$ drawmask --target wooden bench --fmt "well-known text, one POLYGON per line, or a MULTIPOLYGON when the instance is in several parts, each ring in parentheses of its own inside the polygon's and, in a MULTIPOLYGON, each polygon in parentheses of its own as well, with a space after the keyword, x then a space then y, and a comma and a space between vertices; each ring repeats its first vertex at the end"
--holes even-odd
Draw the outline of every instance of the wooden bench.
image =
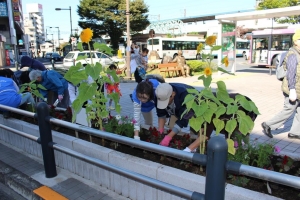
POLYGON ((163 64, 158 64, 158 68, 160 73, 164 73, 163 77, 165 78, 167 72, 168 74, 168 76, 171 77, 170 75, 170 71, 172 73, 172 77, 174 77, 174 72, 177 77, 177 71, 179 75, 181 71, 180 70, 177 66, 177 63, 167 63, 163 64))
POLYGON ((267 65, 266 67, 269 68, 269 74, 272 75, 272 69, 276 69, 276 66, 267 65))

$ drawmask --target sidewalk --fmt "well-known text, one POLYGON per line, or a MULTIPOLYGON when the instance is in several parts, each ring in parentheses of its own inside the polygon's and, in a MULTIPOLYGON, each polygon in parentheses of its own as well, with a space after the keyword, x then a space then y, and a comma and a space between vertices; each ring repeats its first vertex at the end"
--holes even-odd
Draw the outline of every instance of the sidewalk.
POLYGON ((112 191, 100 186, 93 182, 78 176, 63 169, 57 167, 57 176, 49 179, 45 178, 45 174, 43 164, 37 161, 27 154, 18 150, 11 146, 7 146, 1 140, 0 145, 0 182, 18 193, 26 199, 41 199, 65 200, 69 199, 72 200, 124 200, 128 199, 117 194, 112 191))

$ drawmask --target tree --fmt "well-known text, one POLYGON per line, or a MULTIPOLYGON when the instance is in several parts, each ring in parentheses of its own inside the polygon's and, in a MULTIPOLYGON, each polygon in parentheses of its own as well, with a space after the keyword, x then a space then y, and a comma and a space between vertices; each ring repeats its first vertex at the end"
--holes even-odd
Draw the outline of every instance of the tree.
MULTIPOLYGON (((93 31, 94 37, 100 37, 101 35, 108 34, 111 39, 111 44, 115 50, 117 49, 120 38, 126 30, 126 0, 81 0, 79 5, 77 11, 80 17, 79 26, 84 29, 85 28, 91 28, 93 31)), ((133 34, 140 31, 144 30, 149 24, 148 16, 146 13, 148 12, 148 8, 143 0, 134 0, 130 2, 130 29, 133 34)))
MULTIPOLYGON (((260 3, 259 3, 257 8, 258 10, 262 10, 278 8, 282 8, 287 7, 296 6, 300 4, 300 0, 264 0, 260 3)), ((287 23, 296 24, 300 23, 300 16, 288 16, 284 18, 278 18, 277 17, 276 22, 281 23, 287 23)))

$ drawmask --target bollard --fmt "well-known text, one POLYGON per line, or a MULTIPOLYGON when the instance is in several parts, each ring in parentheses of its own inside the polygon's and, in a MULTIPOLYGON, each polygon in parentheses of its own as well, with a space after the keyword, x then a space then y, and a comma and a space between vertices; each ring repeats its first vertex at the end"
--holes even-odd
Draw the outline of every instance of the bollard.
POLYGON ((224 200, 225 198, 225 193, 226 171, 226 167, 227 159, 228 147, 227 143, 225 139, 219 136, 216 136, 211 138, 208 142, 207 151, 207 157, 206 174, 205 195, 205 199, 208 200, 224 200))
POLYGON ((39 128, 41 145, 42 149, 43 159, 46 178, 52 178, 56 176, 57 176, 56 166, 55 161, 54 153, 54 149, 49 146, 53 143, 52 137, 51 126, 49 120, 50 116, 49 115, 49 108, 47 104, 43 102, 42 102, 37 105, 37 116, 39 128))

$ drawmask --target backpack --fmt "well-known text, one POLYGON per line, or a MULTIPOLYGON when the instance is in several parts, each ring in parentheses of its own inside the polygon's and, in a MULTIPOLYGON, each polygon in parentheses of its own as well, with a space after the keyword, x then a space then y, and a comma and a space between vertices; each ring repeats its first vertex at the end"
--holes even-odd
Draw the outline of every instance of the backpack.
MULTIPOLYGON (((284 52, 278 55, 276 61, 276 76, 279 81, 282 81, 286 75, 286 71, 285 69, 286 63, 286 59, 287 53, 290 51, 285 51, 287 52, 284 52)), ((293 47, 289 49, 292 50, 295 54, 297 58, 297 63, 299 63, 300 61, 300 56, 298 52, 297 52, 293 47)))

